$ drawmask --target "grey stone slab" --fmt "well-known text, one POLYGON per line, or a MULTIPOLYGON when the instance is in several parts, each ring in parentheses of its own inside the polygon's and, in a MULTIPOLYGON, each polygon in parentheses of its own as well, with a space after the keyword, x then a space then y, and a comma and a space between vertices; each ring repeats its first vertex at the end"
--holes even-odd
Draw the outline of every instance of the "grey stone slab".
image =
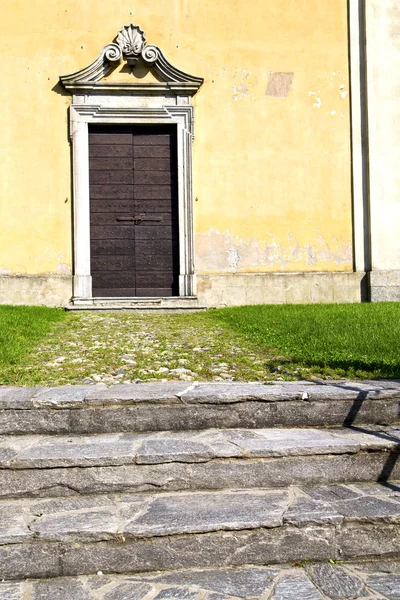
POLYGON ((31 600, 92 600, 92 596, 89 591, 85 589, 81 581, 65 578, 67 579, 63 579, 39 581, 34 582, 32 592, 31 600))
POLYGON ((361 521, 366 520, 379 520, 387 522, 400 523, 400 503, 379 497, 373 496, 364 496, 353 499, 339 502, 335 502, 331 505, 339 513, 345 517, 361 521))
MULTIPOLYGON (((204 532, 226 529, 250 529, 262 527, 271 528, 281 526, 283 513, 288 503, 288 492, 255 492, 173 494, 169 496, 154 497, 145 513, 125 524, 124 533, 139 536, 162 536, 174 534, 204 532)), ((130 503, 130 498, 125 499, 130 503)))
POLYGON ((317 564, 305 568, 314 585, 317 585, 324 594, 333 600, 339 600, 345 598, 360 598, 368 596, 368 592, 363 583, 359 578, 351 574, 341 567, 330 564, 317 564))
POLYGON ((227 383, 199 384, 180 395, 186 402, 213 403, 229 403, 242 402, 250 400, 258 400, 268 402, 277 402, 287 400, 301 400, 305 401, 322 400, 342 400, 363 401, 370 399, 400 398, 400 382, 385 383, 377 382, 348 382, 326 383, 322 381, 318 383, 306 382, 290 382, 274 383, 269 385, 255 384, 227 383))
POLYGON ((400 485, 395 482, 386 484, 380 483, 375 483, 365 482, 367 483, 359 484, 355 483, 350 486, 356 493, 369 496, 398 497, 400 497, 400 485))
POLYGON ((61 408, 79 408, 84 405, 86 396, 91 388, 83 385, 65 385, 67 386, 52 387, 39 392, 35 394, 32 400, 32 405, 36 408, 42 408, 51 407, 54 409, 61 408))
POLYGON ((0 600, 22 600, 23 598, 22 592, 23 594, 22 584, 17 582, 0 582, 0 600))
POLYGON ((353 561, 348 564, 348 568, 355 570, 356 572, 374 574, 385 574, 383 573, 391 574, 400 575, 400 560, 399 560, 389 558, 385 560, 365 560, 358 563, 353 561))
MULTIPOLYGON (((62 498, 38 502, 30 502, 30 512, 35 517, 30 526, 30 530, 35 537, 42 540, 73 541, 77 542, 116 539, 121 532, 118 498, 104 496, 62 498)), ((132 497, 128 507, 130 518, 141 512, 146 505, 146 501, 142 496, 132 497)))
POLYGON ((40 468, 78 466, 117 465, 135 462, 134 458, 135 454, 134 449, 138 438, 133 434, 105 434, 94 436, 66 436, 38 438, 37 442, 32 446, 19 452, 16 457, 6 463, 13 468, 40 468))
POLYGON ((271 600, 323 600, 321 595, 307 577, 303 571, 298 573, 290 573, 283 575, 276 585, 271 600))
POLYGON ((128 539, 123 543, 102 542, 77 546, 73 544, 66 545, 60 559, 62 571, 65 575, 76 575, 88 573, 96 573, 99 569, 105 573, 128 573, 155 570, 163 570, 233 566, 248 564, 259 565, 290 562, 306 559, 326 560, 336 557, 335 529, 328 525, 317 527, 280 527, 273 529, 264 529, 241 531, 226 531, 166 537, 157 537, 150 539, 128 539))
POLYGON ((389 524, 382 522, 378 524, 370 523, 359 523, 345 522, 338 534, 337 541, 338 546, 341 550, 342 558, 346 559, 353 558, 360 559, 366 557, 378 557, 382 558, 394 556, 400 552, 400 528, 398 524, 389 524))
MULTIPOLYGON (((271 486, 280 487, 295 485, 310 486, 318 483, 333 484, 346 480, 355 481, 370 481, 378 478, 387 459, 387 454, 377 452, 367 453, 363 452, 358 454, 322 455, 310 457, 290 457, 259 459, 218 459, 202 463, 163 463, 151 465, 139 465, 103 466, 38 469, 0 469, 0 497, 6 498, 28 496, 66 496, 71 495, 147 491, 210 490, 244 488, 267 488, 271 486)), ((393 473, 400 478, 400 460, 393 473)), ((360 491, 351 486, 353 494, 360 495, 360 491)))
POLYGON ((108 539, 114 539, 118 533, 119 529, 117 516, 112 508, 106 509, 99 509, 87 510, 81 513, 71 512, 64 515, 57 514, 53 515, 45 515, 37 519, 31 526, 31 530, 34 536, 43 540, 50 541, 76 541, 80 543, 84 541, 92 541, 108 539))
POLYGON ((10 467, 12 462, 19 453, 31 448, 39 439, 35 436, 23 436, 19 437, 15 436, 0 436, 0 467, 10 467))
POLYGON ((266 593, 272 586, 274 579, 277 575, 279 571, 260 567, 241 567, 237 568, 204 569, 194 570, 188 570, 153 576, 141 576, 143 579, 161 584, 172 584, 198 587, 204 590, 225 594, 229 596, 235 596, 247 598, 258 597, 266 593))
POLYGON ((345 439, 351 439, 362 449, 367 449, 371 450, 380 449, 396 449, 398 442, 394 439, 389 430, 376 430, 371 427, 369 431, 355 431, 350 429, 341 431, 340 435, 345 439))
POLYGON ((294 429, 290 430, 278 429, 270 429, 268 430, 226 430, 223 435, 226 439, 242 448, 247 455, 258 457, 297 455, 305 456, 315 454, 356 453, 359 449, 357 443, 350 439, 345 439, 338 435, 329 431, 314 429, 294 429))
POLYGON ((57 411, 44 409, 40 410, 21 410, 12 409, 0 411, 0 435, 16 434, 21 435, 34 434, 61 433, 70 433, 71 429, 70 422, 70 412, 66 410, 57 411))
POLYGON ((306 523, 310 524, 315 523, 319 524, 324 523, 340 524, 343 520, 343 516, 331 506, 312 500, 302 497, 297 497, 284 514, 284 523, 295 524, 301 525, 306 523))
POLYGON ((184 382, 180 383, 156 383, 130 384, 116 385, 109 388, 93 389, 87 394, 87 401, 92 404, 96 402, 105 405, 108 403, 128 403, 151 402, 179 402, 178 395, 188 388, 188 383, 184 382))
POLYGON ((152 590, 152 586, 148 584, 139 582, 131 581, 133 582, 125 582, 118 585, 114 588, 107 592, 102 596, 102 600, 141 600, 152 590))
POLYGON ((304 487, 302 488, 305 493, 314 499, 326 502, 333 502, 343 500, 358 498, 361 494, 360 490, 356 490, 346 485, 317 485, 312 487, 304 487))
POLYGON ((15 409, 19 410, 32 408, 32 397, 46 389, 38 386, 30 387, 22 387, 0 386, 0 409, 15 409))
POLYGON ((167 439, 150 439, 143 442, 138 448, 136 454, 136 464, 153 464, 169 462, 197 462, 208 461, 216 456, 209 446, 196 441, 180 439, 174 439, 172 436, 167 439))
POLYGON ((202 595, 200 592, 186 588, 180 587, 170 587, 170 588, 162 590, 154 597, 154 600, 199 600, 202 595))
MULTIPOLYGON (((206 383, 193 386, 188 390, 178 395, 186 402, 195 403, 228 404, 256 400, 256 401, 273 402, 285 399, 283 391, 280 387, 270 385, 258 384, 234 383, 206 383)), ((291 389, 288 393, 289 397, 293 398, 302 397, 297 393, 293 396, 291 389)))
POLYGON ((59 555, 60 551, 58 544, 14 544, 12 545, 0 546, 0 580, 5 579, 40 578, 45 578, 56 577, 61 576, 59 555))
POLYGON ((21 503, 12 503, 14 504, 0 503, 0 544, 15 543, 27 540, 32 536, 28 528, 29 518, 25 506, 21 503))
POLYGON ((400 600, 400 575, 372 575, 367 578, 367 584, 370 589, 383 595, 390 600, 400 600))

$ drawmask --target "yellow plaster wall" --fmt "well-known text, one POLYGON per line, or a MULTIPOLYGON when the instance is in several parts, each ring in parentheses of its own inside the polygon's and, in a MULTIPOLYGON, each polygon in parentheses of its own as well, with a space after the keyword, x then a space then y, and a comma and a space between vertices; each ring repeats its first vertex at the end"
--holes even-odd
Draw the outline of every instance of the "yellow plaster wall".
POLYGON ((70 154, 67 132, 67 109, 71 99, 57 84, 59 75, 70 73, 89 64, 104 45, 112 40, 122 25, 133 21, 145 30, 148 42, 160 46, 169 60, 177 67, 206 79, 195 100, 194 184, 196 251, 196 265, 199 272, 344 271, 352 270, 350 151, 346 1, 292 0, 152 0, 110 2, 106 0, 38 0, 3 0, 1 31, 3 81, 0 98, 3 111, 0 171, 1 191, 0 215, 2 227, 0 250, 0 273, 69 273, 72 264, 70 154), (265 94, 278 89, 268 85, 269 78, 292 82, 286 98, 265 94))

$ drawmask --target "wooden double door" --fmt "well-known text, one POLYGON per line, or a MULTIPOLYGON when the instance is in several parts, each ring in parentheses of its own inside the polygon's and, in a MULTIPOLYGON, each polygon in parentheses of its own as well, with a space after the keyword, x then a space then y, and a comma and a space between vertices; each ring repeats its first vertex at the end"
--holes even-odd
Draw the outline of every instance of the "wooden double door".
POLYGON ((175 296, 179 294, 178 195, 177 182, 177 147, 176 128, 172 126, 89 126, 90 235, 91 239, 91 265, 93 297, 175 296))

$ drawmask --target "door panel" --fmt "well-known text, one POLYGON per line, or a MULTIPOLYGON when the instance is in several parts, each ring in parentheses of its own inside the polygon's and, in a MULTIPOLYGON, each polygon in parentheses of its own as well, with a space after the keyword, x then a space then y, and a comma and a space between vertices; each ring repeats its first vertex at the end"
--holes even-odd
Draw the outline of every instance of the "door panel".
POLYGON ((89 161, 91 228, 91 265, 94 296, 164 296, 179 295, 179 248, 176 146, 176 129, 170 126, 151 127, 137 126, 90 126, 89 137, 89 161))

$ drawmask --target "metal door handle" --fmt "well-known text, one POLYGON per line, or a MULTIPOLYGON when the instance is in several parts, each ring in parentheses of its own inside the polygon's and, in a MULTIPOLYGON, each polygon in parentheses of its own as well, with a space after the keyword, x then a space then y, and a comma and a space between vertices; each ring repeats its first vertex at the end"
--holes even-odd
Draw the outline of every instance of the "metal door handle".
POLYGON ((149 221, 158 222, 162 221, 162 217, 148 217, 142 216, 144 217, 116 217, 117 222, 133 222, 136 224, 140 224, 142 220, 143 221, 149 221))
POLYGON ((141 216, 136 218, 142 221, 151 221, 158 222, 162 221, 162 218, 160 217, 151 217, 141 216))

